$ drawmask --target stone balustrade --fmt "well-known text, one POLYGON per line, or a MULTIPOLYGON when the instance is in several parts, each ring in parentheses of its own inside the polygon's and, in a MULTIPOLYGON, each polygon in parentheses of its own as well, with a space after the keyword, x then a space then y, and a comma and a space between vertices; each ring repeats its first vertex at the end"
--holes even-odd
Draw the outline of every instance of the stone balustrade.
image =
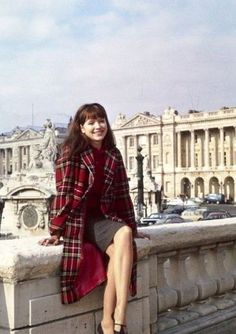
MULTIPOLYGON (((146 232, 150 234, 151 240, 137 240, 138 248, 138 295, 129 299, 127 321, 129 334, 143 334, 232 333, 236 331, 236 217, 219 221, 211 221, 177 224, 145 228, 146 232)), ((94 334, 102 314, 102 305, 103 285, 78 302, 70 305, 62 305, 60 301, 59 267, 62 250, 62 246, 41 247, 38 243, 38 236, 12 240, 1 240, 0 248, 0 334, 12 333, 17 334, 53 334, 57 333, 80 334, 94 334)))

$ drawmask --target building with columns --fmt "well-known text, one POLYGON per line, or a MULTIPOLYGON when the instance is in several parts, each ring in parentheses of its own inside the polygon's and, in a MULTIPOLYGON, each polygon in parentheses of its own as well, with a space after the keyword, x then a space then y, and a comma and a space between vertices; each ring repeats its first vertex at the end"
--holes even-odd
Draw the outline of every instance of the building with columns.
POLYGON ((161 116, 154 115, 147 112, 140 113, 129 119, 120 114, 113 125, 114 133, 117 141, 117 145, 121 151, 126 165, 134 201, 137 195, 137 166, 136 159, 138 146, 142 146, 142 153, 144 157, 144 203, 151 207, 155 201, 155 191, 162 188, 165 195, 169 197, 174 197, 183 194, 189 197, 202 197, 209 193, 224 193, 227 200, 236 200, 236 187, 235 183, 236 169, 236 108, 224 107, 218 110, 210 112, 200 112, 192 110, 187 114, 181 115, 175 110, 171 108, 166 109, 161 116))
MULTIPOLYGON (((39 149, 43 144, 46 126, 44 125, 51 121, 47 119, 46 123, 41 127, 30 126, 23 128, 17 127, 10 132, 1 134, 0 137, 0 180, 2 183, 9 178, 10 175, 14 173, 18 173, 26 171, 29 167, 31 163, 35 158, 35 155, 39 149)), ((61 124, 55 124, 57 125, 52 125, 55 132, 56 140, 59 145, 62 142, 67 132, 67 125, 61 124)))
MULTIPOLYGON (((137 203, 137 149, 139 145, 143 148, 141 153, 144 157, 144 203, 148 213, 157 210, 155 203, 157 191, 163 189, 164 194, 169 197, 175 197, 181 194, 185 194, 189 197, 201 197, 209 193, 225 193, 226 199, 236 201, 236 187, 235 183, 236 169, 236 108, 229 108, 225 107, 215 111, 203 112, 191 111, 187 114, 181 115, 175 110, 171 108, 166 109, 162 115, 154 115, 148 112, 138 113, 128 120, 125 115, 119 114, 115 122, 112 126, 118 146, 122 153, 130 182, 131 193, 133 201, 137 203)), ((18 127, 11 132, 0 135, 0 181, 4 182, 12 173, 22 172, 28 168, 38 147, 42 145, 45 131, 45 127, 28 127, 24 129, 18 127)), ((55 133, 58 144, 64 139, 67 131, 67 126, 61 125, 55 125, 55 133)))

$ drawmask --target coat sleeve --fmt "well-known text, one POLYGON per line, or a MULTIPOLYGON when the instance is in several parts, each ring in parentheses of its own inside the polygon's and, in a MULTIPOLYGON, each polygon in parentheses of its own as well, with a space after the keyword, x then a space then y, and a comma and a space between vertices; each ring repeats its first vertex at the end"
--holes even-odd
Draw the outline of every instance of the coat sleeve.
POLYGON ((137 232, 137 223, 136 225, 134 210, 132 201, 130 196, 129 189, 129 185, 125 167, 123 161, 122 157, 120 152, 118 150, 117 155, 118 159, 117 164, 115 182, 115 206, 118 217, 125 221, 132 229, 134 234, 138 233, 137 232))
POLYGON ((50 234, 54 234, 55 232, 59 231, 63 233, 65 223, 73 201, 73 195, 74 173, 73 162, 69 160, 66 160, 60 157, 56 162, 55 178, 56 184, 56 194, 51 205, 50 216, 49 228, 50 234))

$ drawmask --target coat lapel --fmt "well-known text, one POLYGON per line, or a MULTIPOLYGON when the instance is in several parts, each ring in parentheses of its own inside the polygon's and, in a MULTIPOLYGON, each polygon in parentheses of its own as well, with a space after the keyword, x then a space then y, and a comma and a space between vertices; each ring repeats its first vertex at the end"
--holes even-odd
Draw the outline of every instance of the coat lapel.
POLYGON ((104 193, 106 193, 111 185, 113 181, 116 167, 116 159, 114 154, 111 153, 113 152, 107 151, 106 152, 106 158, 104 170, 104 193))
POLYGON ((88 179, 89 186, 92 186, 93 182, 94 182, 95 172, 94 158, 93 154, 92 149, 89 149, 81 153, 81 159, 83 163, 84 163, 87 168, 89 172, 89 181, 88 179))
MULTIPOLYGON (((111 185, 113 181, 116 167, 116 158, 114 154, 108 150, 105 151, 106 157, 104 169, 104 193, 106 193, 111 185)), ((89 149, 81 153, 81 159, 82 161, 88 169, 89 171, 89 186, 92 186, 93 182, 94 182, 95 172, 94 156, 93 155, 92 149, 89 149)))

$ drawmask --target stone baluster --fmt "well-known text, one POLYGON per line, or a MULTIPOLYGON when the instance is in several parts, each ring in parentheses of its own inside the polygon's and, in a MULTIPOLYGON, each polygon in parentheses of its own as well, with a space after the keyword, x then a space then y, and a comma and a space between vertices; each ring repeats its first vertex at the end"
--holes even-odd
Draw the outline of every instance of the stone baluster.
POLYGON ((233 289, 234 285, 234 279, 231 273, 227 271, 225 263, 225 259, 230 253, 229 247, 233 245, 230 241, 227 243, 221 243, 211 250, 208 255, 206 259, 207 265, 206 267, 209 274, 212 278, 214 278, 217 284, 217 290, 216 295, 211 297, 210 300, 211 304, 215 305, 219 309, 224 309, 234 305, 234 303, 232 300, 225 298, 225 293, 233 289))
POLYGON ((181 307, 189 304, 194 301, 198 298, 198 288, 189 278, 187 274, 186 261, 192 251, 196 251, 189 249, 184 249, 179 251, 178 251, 176 256, 170 257, 170 269, 167 281, 172 288, 176 290, 178 298, 177 306, 181 307))
POLYGON ((168 285, 167 280, 166 274, 167 268, 165 268, 168 262, 169 258, 175 257, 176 256, 176 252, 168 252, 170 253, 165 253, 158 255, 157 256, 157 307, 158 313, 160 313, 168 310, 169 308, 174 307, 177 305, 178 298, 177 291, 173 288, 168 285))
POLYGON ((198 300, 203 300, 215 294, 217 290, 217 284, 215 280, 209 276, 206 269, 206 265, 205 258, 208 253, 211 249, 211 246, 202 246, 195 251, 197 252, 192 252, 190 256, 190 258, 188 270, 189 276, 193 282, 197 285, 198 289, 198 300))
POLYGON ((225 256, 224 263, 226 269, 232 276, 234 280, 234 285, 233 289, 236 289, 236 242, 231 242, 233 243, 230 243, 228 248, 227 248, 225 256))

